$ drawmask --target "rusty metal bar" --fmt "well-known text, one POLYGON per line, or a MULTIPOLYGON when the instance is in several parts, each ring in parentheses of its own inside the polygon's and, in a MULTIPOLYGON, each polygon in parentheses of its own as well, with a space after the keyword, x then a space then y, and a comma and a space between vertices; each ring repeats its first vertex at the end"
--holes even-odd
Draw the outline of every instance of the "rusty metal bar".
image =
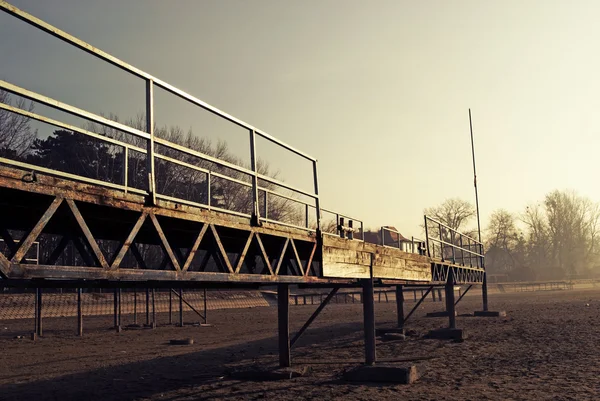
POLYGON ((194 312, 204 320, 205 320, 205 316, 202 314, 197 310, 187 301, 183 298, 183 293, 181 289, 180 290, 179 295, 175 290, 171 289, 170 291, 180 298, 180 306, 182 302, 186 305, 194 312))
POLYGON ((472 285, 469 285, 465 291, 460 295, 458 299, 455 303, 455 305, 459 305, 458 304, 462 299, 468 292, 471 289, 472 285))
POLYGON ((67 199, 66 201, 73 214, 87 241, 102 268, 107 269, 109 268, 109 266, 97 243, 85 221, 74 201, 71 199, 67 199))
POLYGON ((279 350, 279 363, 281 368, 290 367, 291 365, 291 351, 289 329, 289 284, 278 284, 277 290, 278 310, 278 328, 279 350))
MULTIPOLYGON (((306 322, 296 334, 291 341, 290 347, 291 349, 300 338, 306 330, 319 315, 322 311, 336 294, 340 287, 334 287, 324 300, 323 300, 319 306, 306 322)), ((311 297, 312 300, 312 294, 311 297)))
POLYGON ((404 321, 404 323, 406 323, 412 315, 426 298, 428 295, 431 290, 432 292, 433 286, 430 286, 417 303, 412 309, 406 317, 404 321))

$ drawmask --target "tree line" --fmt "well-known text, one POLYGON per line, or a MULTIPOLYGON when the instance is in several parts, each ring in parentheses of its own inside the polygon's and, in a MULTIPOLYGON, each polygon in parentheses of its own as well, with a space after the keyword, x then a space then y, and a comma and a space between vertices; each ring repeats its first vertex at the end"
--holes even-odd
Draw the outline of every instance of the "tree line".
MULTIPOLYGON (((596 277, 600 272, 600 205, 573 191, 555 190, 548 193, 542 201, 528 206, 520 213, 511 213, 504 209, 498 209, 493 212, 486 227, 482 227, 482 237, 485 248, 485 266, 489 275, 502 275, 501 280, 543 280, 596 277)), ((476 214, 475 207, 469 202, 459 199, 448 199, 440 205, 425 209, 424 213, 457 230, 477 239, 477 231, 474 227, 476 214)))

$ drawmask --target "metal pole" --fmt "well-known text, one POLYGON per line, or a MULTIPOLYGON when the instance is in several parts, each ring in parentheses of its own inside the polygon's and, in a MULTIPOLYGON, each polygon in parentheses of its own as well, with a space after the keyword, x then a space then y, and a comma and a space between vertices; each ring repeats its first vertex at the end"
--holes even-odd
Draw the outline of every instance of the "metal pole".
POLYGON ((147 162, 148 186, 149 197, 152 205, 156 205, 155 182, 154 146, 154 106, 153 102, 154 94, 154 85, 152 80, 148 79, 146 82, 146 129, 150 137, 147 142, 147 154, 146 158, 147 162))
POLYGON ((277 298, 278 300, 278 321, 279 343, 279 358, 280 368, 291 367, 291 353, 289 329, 289 284, 278 284, 277 290, 278 294, 277 298))
POLYGON ((134 324, 137 325, 137 289, 134 289, 134 324))
POLYGON ((315 193, 316 199, 315 197, 315 202, 317 233, 317 237, 319 237, 321 230, 321 214, 319 194, 319 188, 318 171, 317 162, 316 159, 313 163, 313 167, 314 189, 315 193))
POLYGON ((118 298, 117 289, 113 289, 113 314, 114 328, 118 330, 118 298))
POLYGON ((118 290, 118 326, 121 327, 122 305, 121 300, 122 295, 122 291, 120 287, 118 290))
POLYGON ((252 128, 249 132, 250 136, 250 144, 251 168, 253 172, 252 178, 252 187, 253 207, 253 211, 252 216, 253 224, 260 225, 260 211, 259 204, 258 185, 256 149, 256 133, 252 128))
POLYGON ((456 328, 456 321, 454 289, 454 273, 452 268, 450 268, 448 274, 448 278, 446 284, 446 309, 448 313, 449 319, 449 328, 453 329, 456 328))
MULTIPOLYGON (((479 208, 478 193, 477 184, 476 167, 475 156, 474 141, 472 124, 471 109, 469 109, 469 116, 470 132, 472 148, 473 169, 474 177, 474 184, 476 204, 476 210, 478 229, 478 240, 481 244, 481 234, 480 217, 479 208)), ((483 275, 482 292, 483 310, 488 312, 488 303, 487 280, 485 271, 483 275)), ((483 263, 481 263, 481 268, 484 268, 483 263)), ((480 254, 484 254, 482 248, 480 254)), ((482 257, 480 257, 482 262, 483 262, 482 257)))
POLYGON ((78 287, 77 292, 77 306, 78 326, 78 334, 80 337, 83 336, 83 326, 82 305, 82 289, 78 287))
POLYGON ((404 325, 404 297, 403 286, 401 285, 397 285, 396 288, 396 299, 397 311, 398 327, 402 328, 404 325))
POLYGON ((363 295, 363 306, 364 324, 365 346, 365 363, 367 366, 371 366, 375 364, 376 360, 375 325, 374 306, 374 298, 373 283, 372 279, 362 279, 363 295))

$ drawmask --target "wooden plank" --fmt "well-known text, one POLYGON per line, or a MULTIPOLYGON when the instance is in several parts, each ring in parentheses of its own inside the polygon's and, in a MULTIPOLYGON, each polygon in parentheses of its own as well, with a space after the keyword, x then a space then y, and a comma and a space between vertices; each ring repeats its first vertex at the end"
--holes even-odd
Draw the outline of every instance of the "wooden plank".
POLYGON ((289 244, 290 240, 288 237, 285 241, 281 248, 280 256, 279 256, 277 265, 275 271, 275 275, 278 275, 279 273, 280 268, 284 259, 288 244, 289 244))
POLYGON ((212 224, 211 223, 210 227, 216 242, 219 251, 222 257, 223 258, 227 268, 230 272, 230 273, 234 273, 231 263, 229 259, 223 246, 219 236, 214 225, 212 224))
POLYGON ((303 275, 304 277, 305 274, 304 269, 301 262, 295 243, 293 239, 291 239, 290 242, 291 243, 294 256, 300 270, 302 276, 303 275))
POLYGON ((169 244, 163 231, 154 213, 150 212, 149 215, 154 226, 158 234, 162 244, 164 250, 167 254, 169 258, 175 269, 175 270, 179 271, 181 270, 180 265, 174 254, 172 249, 169 244))
POLYGON ((42 216, 38 222, 21 243, 19 248, 15 254, 12 258, 11 263, 20 263, 23 258, 51 218, 55 213, 60 205, 61 205, 64 198, 56 197, 46 211, 42 216))
POLYGON ((209 225, 208 224, 204 224, 193 245, 188 254, 188 256, 182 268, 182 271, 186 272, 189 268, 199 247, 204 236, 207 231, 209 225))
POLYGON ((106 269, 110 268, 96 241, 74 201, 71 199, 67 199, 66 201, 85 237, 88 244, 91 248, 93 252, 100 264, 102 268, 106 269))
POLYGON ((369 266, 358 265, 354 264, 340 263, 326 263, 324 262, 322 267, 323 271, 323 278, 350 278, 357 279, 370 278, 370 270, 369 266))
POLYGON ((147 217, 147 213, 145 210, 140 216, 132 229, 130 233, 124 242, 119 252, 116 256, 111 266, 111 269, 117 269, 122 261, 128 250, 132 244, 137 234, 141 228, 147 217))
POLYGON ((248 250, 252 241, 254 234, 254 232, 250 232, 249 236, 241 253, 236 264, 235 273, 239 273, 240 270, 244 261, 248 250))
POLYGON ((265 265, 267 266, 271 276, 274 276, 275 274, 268 256, 265 250, 264 245, 260 236, 258 232, 255 235, 258 242, 265 265))

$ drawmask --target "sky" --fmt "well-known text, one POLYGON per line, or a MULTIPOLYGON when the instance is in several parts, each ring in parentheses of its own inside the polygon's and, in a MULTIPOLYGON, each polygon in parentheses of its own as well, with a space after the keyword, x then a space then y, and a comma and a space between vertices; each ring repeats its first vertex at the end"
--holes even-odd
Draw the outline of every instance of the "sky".
MULTIPOLYGON (((249 1, 67 0, 10 0, 11 4, 233 115, 318 159, 321 206, 362 219, 367 227, 394 225, 406 236, 420 236, 423 210, 456 196, 474 203, 473 177, 468 109, 472 108, 481 217, 484 228, 492 211, 501 207, 517 214, 555 189, 569 189, 600 202, 600 186, 595 184, 600 125, 600 52, 596 51, 600 33, 598 1, 463 1, 342 0, 300 1, 258 0, 249 1)), ((144 83, 7 15, 0 13, 0 79, 97 113, 115 113, 123 120, 137 116, 144 108, 144 83)), ((178 125, 214 139, 223 138, 242 159, 247 161, 248 132, 224 123, 165 94, 157 93, 157 123, 178 125)), ((287 182, 311 190, 312 178, 310 166, 259 141, 258 151, 287 182)))

